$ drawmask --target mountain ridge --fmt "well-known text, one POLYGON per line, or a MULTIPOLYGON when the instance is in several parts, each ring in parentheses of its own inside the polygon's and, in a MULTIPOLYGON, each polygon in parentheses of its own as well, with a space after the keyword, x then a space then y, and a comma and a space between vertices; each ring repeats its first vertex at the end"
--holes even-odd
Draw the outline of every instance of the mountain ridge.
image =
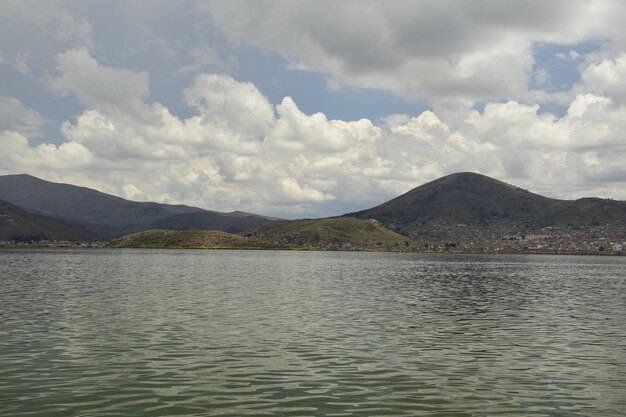
POLYGON ((272 220, 272 218, 254 214, 241 212, 224 213, 183 205, 178 205, 150 202, 136 202, 88 188, 69 184, 51 182, 26 174, 0 175, 0 198, 30 212, 78 224, 92 230, 101 235, 112 238, 143 230, 157 228, 165 229, 178 227, 182 223, 188 228, 198 228, 203 225, 213 229, 236 233, 244 231, 249 228, 258 226, 272 220))
POLYGON ((360 224, 336 220, 349 218, 378 221, 380 226, 417 241, 430 242, 475 241, 482 232, 485 241, 494 241, 505 235, 517 234, 522 235, 548 227, 574 228, 578 231, 604 225, 618 231, 626 228, 626 202, 587 196, 576 200, 561 200, 542 196, 516 186, 478 173, 461 172, 445 176, 419 186, 374 207, 329 218, 306 220, 283 220, 237 211, 222 213, 184 205, 175 205, 150 202, 135 202, 84 187, 46 181, 26 174, 0 176, 0 198, 34 216, 42 216, 93 231, 93 235, 110 239, 149 229, 186 230, 211 230, 243 234, 256 233, 258 237, 312 244, 315 240, 340 244, 373 239, 379 242, 386 239, 379 230, 365 228, 360 224), (274 226, 264 226, 275 222, 274 226))
POLYGON ((82 226, 69 223, 62 220, 52 218, 45 216, 32 213, 5 201, 0 200, 0 240, 24 242, 45 240, 82 241, 92 241, 103 240, 103 237, 82 226))

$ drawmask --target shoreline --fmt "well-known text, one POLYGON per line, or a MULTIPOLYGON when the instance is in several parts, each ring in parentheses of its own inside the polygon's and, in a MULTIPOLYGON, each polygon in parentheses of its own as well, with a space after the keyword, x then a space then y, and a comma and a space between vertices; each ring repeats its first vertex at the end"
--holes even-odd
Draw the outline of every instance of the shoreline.
POLYGON ((387 248, 358 248, 316 247, 312 246, 308 247, 299 246, 271 247, 256 246, 244 247, 212 246, 192 246, 188 247, 178 246, 162 246, 154 245, 119 247, 110 246, 108 242, 85 242, 73 243, 69 242, 42 244, 11 244, 3 241, 0 245, 0 250, 13 250, 17 249, 26 251, 40 249, 111 249, 115 250, 134 249, 161 250, 225 250, 229 251, 233 250, 280 251, 321 252, 361 252, 386 253, 443 254, 486 255, 564 255, 587 256, 607 256, 614 257, 626 256, 626 252, 606 251, 591 252, 587 251, 568 252, 562 251, 522 251, 500 250, 487 250, 483 251, 473 250, 420 250, 408 248, 399 249, 387 248))

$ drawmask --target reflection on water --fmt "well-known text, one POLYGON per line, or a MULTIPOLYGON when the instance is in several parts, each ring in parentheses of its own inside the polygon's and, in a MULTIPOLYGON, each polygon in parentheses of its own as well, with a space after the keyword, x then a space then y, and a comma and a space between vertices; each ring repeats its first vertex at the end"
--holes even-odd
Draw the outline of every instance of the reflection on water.
POLYGON ((626 413, 626 258, 587 257, 432 255, 370 253, 116 250, 55 251, 1 251, 0 261, 0 414, 15 416, 241 415, 337 416, 410 415, 439 416, 455 415, 618 416, 626 413))

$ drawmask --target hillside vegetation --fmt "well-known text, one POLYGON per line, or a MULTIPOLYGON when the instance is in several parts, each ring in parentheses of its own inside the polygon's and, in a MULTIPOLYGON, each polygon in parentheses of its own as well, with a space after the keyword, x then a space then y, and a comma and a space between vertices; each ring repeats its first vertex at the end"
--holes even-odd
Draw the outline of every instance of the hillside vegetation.
POLYGON ((370 209, 344 215, 361 219, 377 219, 386 226, 403 234, 414 235, 416 231, 430 230, 443 224, 452 225, 457 224, 483 226, 514 226, 529 229, 536 229, 548 226, 590 226, 608 223, 626 224, 626 202, 592 198, 586 198, 573 201, 561 200, 544 197, 495 179, 477 173, 458 173, 443 177, 413 189, 402 195, 370 209))
POLYGON ((254 238, 271 242, 300 245, 340 245, 369 246, 374 247, 379 246, 414 245, 415 242, 388 229, 375 220, 362 220, 351 218, 327 218, 321 219, 283 221, 271 222, 256 229, 251 233, 254 238))
POLYGON ((108 247, 121 248, 198 248, 221 249, 266 248, 266 245, 252 240, 240 235, 220 231, 200 230, 187 230, 183 231, 165 230, 147 230, 122 237, 111 242, 108 247))

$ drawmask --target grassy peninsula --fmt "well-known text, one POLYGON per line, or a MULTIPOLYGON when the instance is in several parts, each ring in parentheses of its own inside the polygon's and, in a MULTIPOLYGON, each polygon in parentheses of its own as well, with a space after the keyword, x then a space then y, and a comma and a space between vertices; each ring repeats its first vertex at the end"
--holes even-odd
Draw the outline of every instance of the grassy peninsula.
POLYGON ((387 229, 375 220, 363 220, 347 218, 328 218, 311 220, 279 221, 264 225, 245 235, 241 235, 218 231, 204 230, 149 230, 128 235, 113 241, 107 246, 117 248, 194 248, 217 249, 296 249, 353 250, 400 250, 416 245, 416 242, 387 229))
POLYGON ((191 249, 195 248, 200 249, 266 249, 268 245, 250 239, 240 235, 220 231, 206 230, 149 230, 131 234, 115 240, 111 241, 108 246, 115 248, 172 248, 191 249))

